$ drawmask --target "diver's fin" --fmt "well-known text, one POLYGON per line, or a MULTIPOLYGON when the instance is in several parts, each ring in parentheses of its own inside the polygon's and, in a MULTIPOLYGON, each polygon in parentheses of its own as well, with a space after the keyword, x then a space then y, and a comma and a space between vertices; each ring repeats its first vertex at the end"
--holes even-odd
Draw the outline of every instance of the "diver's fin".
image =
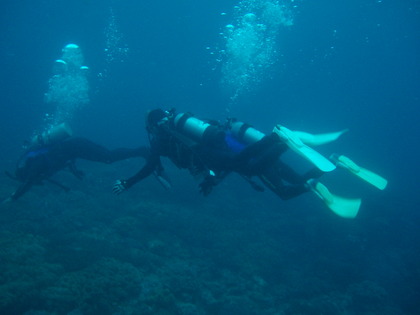
POLYGON ((312 163, 323 172, 329 172, 335 169, 336 167, 333 163, 316 151, 306 145, 296 136, 294 132, 283 126, 277 125, 272 131, 277 134, 281 140, 287 144, 289 148, 297 153, 312 163))
POLYGON ((383 190, 386 188, 388 181, 381 176, 371 171, 366 169, 359 166, 347 157, 346 156, 333 154, 330 158, 336 165, 345 169, 346 169, 355 175, 381 190, 383 190))
POLYGON ((296 136, 305 144, 313 146, 321 145, 334 141, 339 138, 342 134, 348 131, 348 129, 345 129, 337 132, 318 134, 311 134, 306 132, 300 131, 293 131, 296 136))
POLYGON ((331 210, 337 215, 344 218, 355 218, 357 215, 360 208, 361 203, 361 199, 350 199, 344 198, 334 195, 329 191, 327 187, 318 181, 311 179, 307 183, 312 191, 319 197, 323 200, 327 207, 331 210))

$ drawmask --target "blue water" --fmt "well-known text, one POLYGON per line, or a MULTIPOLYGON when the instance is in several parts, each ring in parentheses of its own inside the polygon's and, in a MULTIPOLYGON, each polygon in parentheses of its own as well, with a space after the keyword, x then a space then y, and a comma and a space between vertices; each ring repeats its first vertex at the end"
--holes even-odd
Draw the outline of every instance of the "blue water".
MULTIPOLYGON (((264 132, 269 132, 276 123, 282 123, 290 128, 314 133, 350 129, 340 140, 321 149, 323 153, 337 152, 345 154, 389 179, 387 190, 379 191, 345 174, 330 181, 342 195, 363 197, 362 207, 356 220, 345 220, 329 213, 313 195, 283 202, 270 192, 256 193, 239 178, 231 177, 206 198, 199 196, 196 184, 187 173, 165 164, 175 181, 174 191, 166 192, 152 179, 138 184, 127 194, 117 197, 111 194, 114 179, 131 175, 141 167, 142 162, 128 161, 106 166, 81 161, 80 166, 87 174, 87 182, 79 182, 66 173, 57 176, 74 190, 66 194, 51 185, 36 187, 15 204, 0 207, 0 312, 4 314, 417 314, 420 299, 419 272, 419 170, 420 40, 420 2, 415 0, 298 1, 287 2, 293 14, 293 25, 279 28, 275 38, 275 58, 260 80, 233 102, 221 84, 224 59, 218 60, 226 42, 221 35, 226 24, 234 23, 234 6, 240 4, 238 0, 186 1, 4 0, 0 5, 0 96, 0 143, 2 150, 0 165, 10 171, 20 155, 22 142, 45 124, 44 115, 55 110, 45 99, 54 61, 61 57, 61 49, 70 42, 81 46, 88 72, 90 103, 74 113, 71 124, 75 133, 111 148, 147 145, 143 114, 149 109, 161 107, 193 112, 198 116, 222 120, 229 114, 252 124, 264 132), (106 37, 112 15, 122 38, 113 62, 106 58, 106 37)), ((17 185, 4 175, 0 181, 0 191, 5 199, 17 185)))

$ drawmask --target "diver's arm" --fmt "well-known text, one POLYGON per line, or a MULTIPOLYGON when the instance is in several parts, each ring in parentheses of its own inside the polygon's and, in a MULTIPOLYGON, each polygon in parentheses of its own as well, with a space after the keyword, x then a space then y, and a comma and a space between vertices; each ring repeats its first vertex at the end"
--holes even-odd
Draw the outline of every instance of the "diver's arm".
POLYGON ((126 180, 117 180, 114 185, 113 188, 113 192, 118 195, 119 194, 123 192, 124 190, 128 189, 138 182, 142 180, 152 174, 160 164, 160 157, 157 153, 152 153, 147 160, 147 161, 143 168, 137 173, 133 176, 126 180))
POLYGON ((20 185, 14 193, 10 197, 13 202, 18 199, 28 191, 34 184, 42 182, 43 177, 42 175, 45 168, 44 158, 34 158, 27 161, 25 165, 24 170, 25 176, 20 180, 22 181, 20 185))
POLYGON ((33 185, 33 183, 31 180, 27 180, 19 186, 17 190, 10 196, 11 201, 15 201, 16 200, 26 193, 26 192, 30 190, 30 189, 33 185))
POLYGON ((130 178, 125 181, 125 184, 126 188, 129 188, 138 182, 142 180, 152 174, 153 172, 157 167, 160 163, 160 158, 158 155, 152 154, 147 161, 143 168, 136 174, 130 178))

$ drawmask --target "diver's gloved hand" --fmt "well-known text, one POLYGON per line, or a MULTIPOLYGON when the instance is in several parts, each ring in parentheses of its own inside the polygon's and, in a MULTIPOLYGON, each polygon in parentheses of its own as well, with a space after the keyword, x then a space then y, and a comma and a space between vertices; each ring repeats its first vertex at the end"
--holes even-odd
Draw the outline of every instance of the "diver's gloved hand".
POLYGON ((113 193, 117 195, 121 194, 121 193, 127 189, 126 185, 126 181, 124 180, 117 180, 114 184, 113 189, 113 193))

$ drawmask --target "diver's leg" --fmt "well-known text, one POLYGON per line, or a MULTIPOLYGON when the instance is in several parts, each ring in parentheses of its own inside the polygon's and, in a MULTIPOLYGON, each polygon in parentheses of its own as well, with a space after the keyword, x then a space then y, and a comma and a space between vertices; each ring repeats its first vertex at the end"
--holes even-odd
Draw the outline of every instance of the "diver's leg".
POLYGON ((269 135, 264 137, 260 140, 247 146, 242 152, 240 152, 236 159, 240 162, 241 161, 246 161, 257 156, 268 149, 272 146, 278 144, 279 144, 278 137, 272 134, 269 135))
POLYGON ((93 161, 105 163, 113 163, 113 162, 133 157, 141 156, 146 158, 150 155, 150 150, 146 147, 140 147, 135 149, 131 149, 121 148, 113 150, 109 150, 103 146, 97 144, 89 140, 82 138, 74 138, 64 142, 62 146, 62 150, 67 153, 67 155, 73 159, 77 159, 78 158, 93 161))
POLYGON ((73 138, 64 142, 61 146, 61 150, 73 159, 83 159, 91 161, 106 163, 111 163, 111 151, 104 147, 84 138, 73 138))
POLYGON ((281 199, 286 200, 296 197, 310 190, 304 181, 298 181, 296 177, 295 183, 291 184, 290 182, 286 184, 284 180, 283 174, 280 169, 276 168, 269 168, 264 172, 259 175, 259 177, 265 185, 267 187, 279 196, 281 199))
POLYGON ((320 177, 325 173, 317 168, 313 168, 307 172, 302 175, 293 170, 293 169, 284 163, 278 160, 275 166, 278 170, 279 170, 281 178, 287 182, 291 183, 292 184, 302 184, 306 183, 309 179, 316 179, 320 177))
POLYGON ((287 150, 287 146, 277 140, 277 138, 270 135, 265 137, 259 141, 246 147, 233 161, 237 170, 245 174, 252 175, 260 174, 264 169, 273 165, 284 151, 287 150))
POLYGON ((108 163, 112 163, 118 161, 134 157, 142 157, 146 160, 150 155, 150 148, 145 146, 143 146, 133 149, 125 148, 121 148, 115 149, 110 151, 109 156, 108 163))

